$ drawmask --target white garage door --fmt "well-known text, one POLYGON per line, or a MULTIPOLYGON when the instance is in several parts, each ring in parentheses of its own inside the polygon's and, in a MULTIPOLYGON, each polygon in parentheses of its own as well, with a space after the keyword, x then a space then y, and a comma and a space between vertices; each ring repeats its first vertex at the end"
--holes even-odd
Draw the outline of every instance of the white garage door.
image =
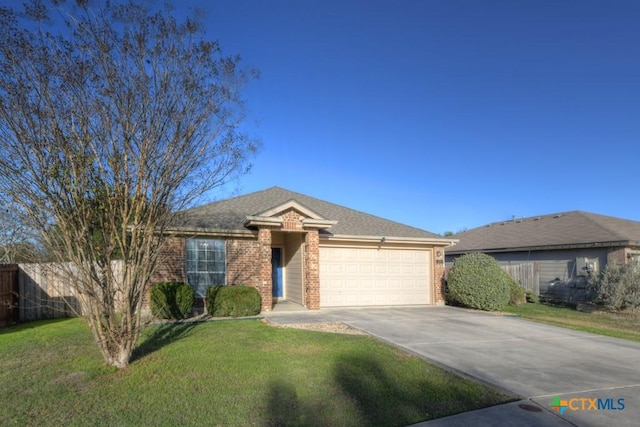
POLYGON ((420 250, 365 248, 346 248, 320 247, 320 307, 387 305, 431 304, 432 285, 431 280, 430 251, 420 250))

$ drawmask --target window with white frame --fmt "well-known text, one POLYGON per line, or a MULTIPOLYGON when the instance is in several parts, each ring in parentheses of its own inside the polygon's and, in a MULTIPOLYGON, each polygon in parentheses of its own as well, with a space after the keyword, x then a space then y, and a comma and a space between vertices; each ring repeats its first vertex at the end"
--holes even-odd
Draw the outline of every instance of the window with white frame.
POLYGON ((188 283, 193 287, 197 297, 204 297, 208 288, 212 286, 225 285, 226 262, 225 240, 201 239, 187 239, 186 244, 186 270, 188 283))

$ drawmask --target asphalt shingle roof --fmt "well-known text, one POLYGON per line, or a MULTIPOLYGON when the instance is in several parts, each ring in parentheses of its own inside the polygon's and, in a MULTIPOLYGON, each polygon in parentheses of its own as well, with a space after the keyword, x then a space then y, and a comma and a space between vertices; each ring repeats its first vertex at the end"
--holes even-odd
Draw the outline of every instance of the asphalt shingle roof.
POLYGON ((640 245, 640 222, 580 211, 572 211, 563 213, 554 214, 497 222, 463 232, 454 236, 460 241, 454 246, 447 249, 447 253, 463 253, 473 251, 494 251, 524 248, 555 246, 590 245, 615 242, 629 242, 633 245, 640 245))
POLYGON ((407 238, 443 238, 437 234, 331 203, 302 194, 277 187, 273 187, 265 190, 211 203, 184 211, 180 221, 176 225, 183 228, 196 229, 218 230, 222 231, 243 230, 246 217, 256 215, 293 200, 329 220, 336 220, 337 224, 325 231, 321 230, 322 234, 363 236, 381 236, 407 238))

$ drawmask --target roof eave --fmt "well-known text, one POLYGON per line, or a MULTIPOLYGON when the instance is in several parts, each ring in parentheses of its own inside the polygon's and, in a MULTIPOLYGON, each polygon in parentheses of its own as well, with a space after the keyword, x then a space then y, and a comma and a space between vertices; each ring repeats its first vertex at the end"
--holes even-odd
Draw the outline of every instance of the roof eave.
POLYGON ((302 221, 303 227, 308 228, 322 229, 326 229, 336 225, 338 221, 333 220, 317 219, 306 218, 302 221))
POLYGON ((447 247, 455 245, 459 240, 453 239, 427 238, 407 237, 383 236, 359 235, 320 235, 321 240, 326 241, 334 241, 338 242, 342 241, 359 242, 375 242, 387 244, 388 243, 411 243, 428 244, 447 247))
POLYGON ((251 230, 243 229, 224 229, 218 228, 214 229, 210 228, 192 227, 173 227, 165 229, 165 234, 187 236, 200 236, 223 237, 248 237, 253 236, 257 233, 251 230))
POLYGON ((456 248, 447 251, 447 254, 462 254, 472 252, 499 253, 510 252, 522 252, 535 251, 552 250, 575 249, 593 248, 614 247, 636 246, 640 246, 640 241, 625 241, 598 242, 550 245, 526 246, 519 247, 497 248, 476 248, 462 249, 456 248))
POLYGON ((244 225, 245 227, 260 226, 280 226, 284 223, 282 217, 275 217, 253 216, 248 216, 245 218, 244 225))

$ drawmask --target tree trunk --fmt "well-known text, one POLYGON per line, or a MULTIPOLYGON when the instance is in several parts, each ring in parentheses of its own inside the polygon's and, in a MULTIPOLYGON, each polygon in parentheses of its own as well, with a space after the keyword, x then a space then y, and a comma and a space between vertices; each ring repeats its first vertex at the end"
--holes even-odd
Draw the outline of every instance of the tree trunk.
POLYGON ((131 357, 132 353, 133 346, 128 343, 123 343, 122 347, 114 350, 112 355, 108 356, 110 358, 105 360, 108 365, 113 366, 119 369, 127 368, 131 357))

